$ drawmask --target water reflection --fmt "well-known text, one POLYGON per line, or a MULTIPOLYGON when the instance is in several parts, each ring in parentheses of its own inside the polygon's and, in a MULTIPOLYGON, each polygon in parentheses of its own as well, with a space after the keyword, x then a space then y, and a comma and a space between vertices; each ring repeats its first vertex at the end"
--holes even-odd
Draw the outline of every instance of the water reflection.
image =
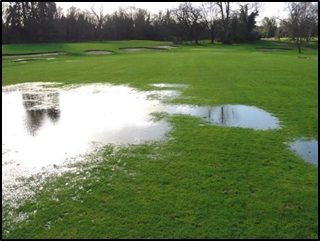
POLYGON ((290 143, 290 149, 299 156, 306 161, 314 164, 318 164, 318 141, 314 140, 315 139, 309 140, 302 138, 300 139, 298 139, 290 143))
POLYGON ((171 114, 178 114, 189 115, 203 118, 209 122, 213 123, 217 125, 221 125, 231 127, 254 128, 252 129, 260 130, 275 129, 280 128, 278 119, 267 112, 259 108, 253 106, 237 105, 225 105, 213 107, 207 106, 181 105, 170 105, 172 106, 167 106, 166 111, 171 114))
MULTIPOLYGON (((7 200, 21 191, 20 196, 24 196, 24 190, 15 190, 14 194, 11 189, 18 185, 23 187, 19 180, 24 177, 33 176, 45 170, 51 170, 55 166, 62 166, 68 160, 76 161, 78 157, 106 144, 137 144, 147 141, 163 140, 172 126, 165 120, 155 121, 150 113, 163 111, 165 105, 158 99, 149 97, 150 92, 141 92, 126 86, 116 86, 105 84, 79 85, 66 86, 58 88, 52 85, 38 84, 34 83, 4 87, 2 89, 2 168, 3 172, 2 185, 3 195, 7 200)), ((165 91, 165 96, 169 95, 165 91)))
POLYGON ((47 116, 53 123, 58 121, 60 117, 59 98, 59 94, 57 91, 51 92, 44 91, 40 91, 31 93, 22 93, 22 103, 24 107, 26 112, 26 116, 25 121, 27 130, 32 136, 36 135, 38 131, 44 122, 47 116))

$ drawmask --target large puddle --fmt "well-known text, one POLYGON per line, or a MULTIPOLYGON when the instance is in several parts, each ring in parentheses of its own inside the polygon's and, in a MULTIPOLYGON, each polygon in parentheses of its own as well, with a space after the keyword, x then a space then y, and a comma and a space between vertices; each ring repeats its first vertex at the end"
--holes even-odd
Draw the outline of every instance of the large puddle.
POLYGON ((127 86, 104 84, 70 85, 64 85, 52 83, 27 83, 2 87, 2 181, 3 201, 24 198, 26 190, 23 179, 35 176, 40 173, 65 171, 66 163, 75 162, 77 158, 93 151, 107 144, 121 145, 128 144, 138 144, 148 141, 155 141, 164 140, 171 127, 166 119, 156 119, 153 113, 160 112, 187 115, 203 118, 210 123, 232 127, 252 128, 259 130, 265 130, 279 128, 278 120, 270 114, 256 107, 240 105, 228 105, 212 107, 169 104, 167 101, 178 97, 181 90, 189 85, 161 83, 152 85, 157 89, 150 91, 139 91, 127 86))
POLYGON ((100 146, 107 144, 136 144, 148 141, 162 140, 171 127, 165 120, 155 121, 151 113, 162 111, 164 107, 159 100, 149 98, 150 93, 137 91, 127 86, 115 86, 102 84, 60 87, 38 83, 36 84, 22 84, 2 88, 2 163, 3 173, 2 180, 3 196, 9 197, 12 191, 17 185, 17 179, 26 178, 36 174, 46 168, 64 164, 65 160, 87 153, 100 146))
POLYGON ((290 148, 293 152, 299 156, 307 162, 314 164, 318 164, 318 141, 314 140, 315 139, 309 140, 302 138, 303 139, 298 139, 294 141, 289 144, 290 148))

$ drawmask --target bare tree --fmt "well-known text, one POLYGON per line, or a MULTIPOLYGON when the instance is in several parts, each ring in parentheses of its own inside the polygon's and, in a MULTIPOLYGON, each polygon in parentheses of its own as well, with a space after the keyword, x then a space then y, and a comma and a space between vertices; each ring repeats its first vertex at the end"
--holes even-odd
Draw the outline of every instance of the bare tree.
POLYGON ((102 27, 104 22, 103 5, 101 5, 99 11, 99 13, 98 13, 94 10, 94 6, 91 7, 91 10, 93 14, 95 17, 97 25, 96 25, 98 37, 98 39, 101 39, 102 33, 102 27))
POLYGON ((193 6, 190 2, 185 2, 187 3, 180 4, 179 7, 173 10, 174 15, 176 18, 178 26, 179 26, 180 36, 182 39, 182 41, 188 39, 194 40, 196 44, 198 44, 199 34, 201 31, 201 26, 202 28, 201 22, 202 18, 201 11, 199 8, 193 6))
POLYGON ((277 28, 278 30, 276 19, 275 17, 265 17, 262 19, 261 28, 261 33, 263 37, 268 38, 275 37, 277 33, 277 28))
POLYGON ((231 42, 230 35, 230 2, 216 2, 217 5, 220 12, 222 25, 222 29, 223 33, 222 40, 223 43, 229 43, 231 42))
POLYGON ((218 11, 217 6, 215 2, 202 2, 201 7, 202 14, 207 27, 210 33, 211 44, 213 44, 215 39, 216 33, 215 34, 216 29, 217 17, 218 11))
POLYGON ((302 48, 305 43, 308 39, 310 31, 310 23, 314 17, 314 11, 312 7, 312 3, 310 2, 290 2, 287 7, 289 14, 288 19, 284 20, 284 23, 286 27, 288 32, 290 33, 291 37, 295 42, 297 46, 299 53, 301 53, 302 48))

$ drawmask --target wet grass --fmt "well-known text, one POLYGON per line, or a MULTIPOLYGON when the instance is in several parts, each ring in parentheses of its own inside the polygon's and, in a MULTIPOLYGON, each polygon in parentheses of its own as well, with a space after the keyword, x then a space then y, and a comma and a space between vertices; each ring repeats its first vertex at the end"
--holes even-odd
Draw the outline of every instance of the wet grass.
POLYGON ((179 103, 205 105, 235 104, 254 105, 271 113, 281 120, 282 129, 269 131, 257 131, 248 129, 220 127, 208 124, 196 118, 184 116, 169 117, 161 115, 157 118, 168 118, 174 127, 167 140, 169 141, 128 147, 115 151, 110 146, 99 156, 104 158, 95 168, 84 169, 80 174, 67 174, 47 183, 45 188, 32 200, 19 208, 19 213, 31 213, 36 210, 27 220, 14 225, 3 218, 2 236, 8 238, 198 238, 318 238, 318 179, 317 167, 304 161, 292 153, 285 142, 298 137, 318 138, 318 51, 307 47, 300 58, 296 50, 269 52, 260 52, 256 48, 277 47, 275 43, 268 41, 235 45, 186 45, 167 51, 127 53, 116 52, 123 47, 149 47, 168 44, 161 42, 130 41, 126 42, 67 44, 69 51, 61 44, 45 46, 41 45, 1 46, 4 53, 59 51, 78 53, 88 49, 111 50, 118 53, 106 56, 59 56, 53 61, 34 61, 26 63, 2 62, 2 85, 33 81, 48 81, 74 83, 105 82, 120 84, 127 83, 136 88, 151 89, 150 83, 172 83, 191 84, 183 90, 183 96, 173 101, 179 103), (12 231, 8 232, 8 227, 13 225, 12 231))

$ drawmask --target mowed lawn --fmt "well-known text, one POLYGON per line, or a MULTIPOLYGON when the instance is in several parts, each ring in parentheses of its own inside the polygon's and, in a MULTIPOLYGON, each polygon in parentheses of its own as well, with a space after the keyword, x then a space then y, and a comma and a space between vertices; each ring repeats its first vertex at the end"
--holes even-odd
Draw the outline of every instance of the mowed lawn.
POLYGON ((221 127, 209 124, 200 119, 187 116, 163 116, 174 126, 166 141, 124 147, 119 150, 109 145, 100 155, 104 158, 94 168, 83 167, 79 174, 67 174, 47 183, 34 199, 27 202, 17 210, 22 213, 33 213, 28 220, 15 224, 10 223, 6 217, 8 210, 4 211, 2 236, 6 238, 318 238, 318 167, 305 162, 290 151, 287 142, 302 137, 318 139, 318 49, 306 48, 300 56, 297 50, 261 50, 261 48, 279 48, 279 43, 264 41, 248 44, 224 45, 218 44, 184 45, 174 49, 158 51, 148 50, 140 52, 126 53, 118 49, 124 47, 151 47, 171 43, 147 41, 123 41, 117 42, 22 45, 2 45, 2 54, 13 54, 52 51, 63 51, 67 53, 51 60, 39 59, 25 63, 16 63, 5 59, 2 63, 2 85, 26 82, 48 81, 70 83, 101 83, 128 84, 139 89, 151 89, 149 83, 179 83, 191 85, 173 102, 202 105, 239 104, 256 106, 275 115, 280 121, 282 129, 266 131, 259 131, 251 129, 221 127), (102 56, 87 56, 82 52, 89 49, 111 50, 114 54, 102 56))

